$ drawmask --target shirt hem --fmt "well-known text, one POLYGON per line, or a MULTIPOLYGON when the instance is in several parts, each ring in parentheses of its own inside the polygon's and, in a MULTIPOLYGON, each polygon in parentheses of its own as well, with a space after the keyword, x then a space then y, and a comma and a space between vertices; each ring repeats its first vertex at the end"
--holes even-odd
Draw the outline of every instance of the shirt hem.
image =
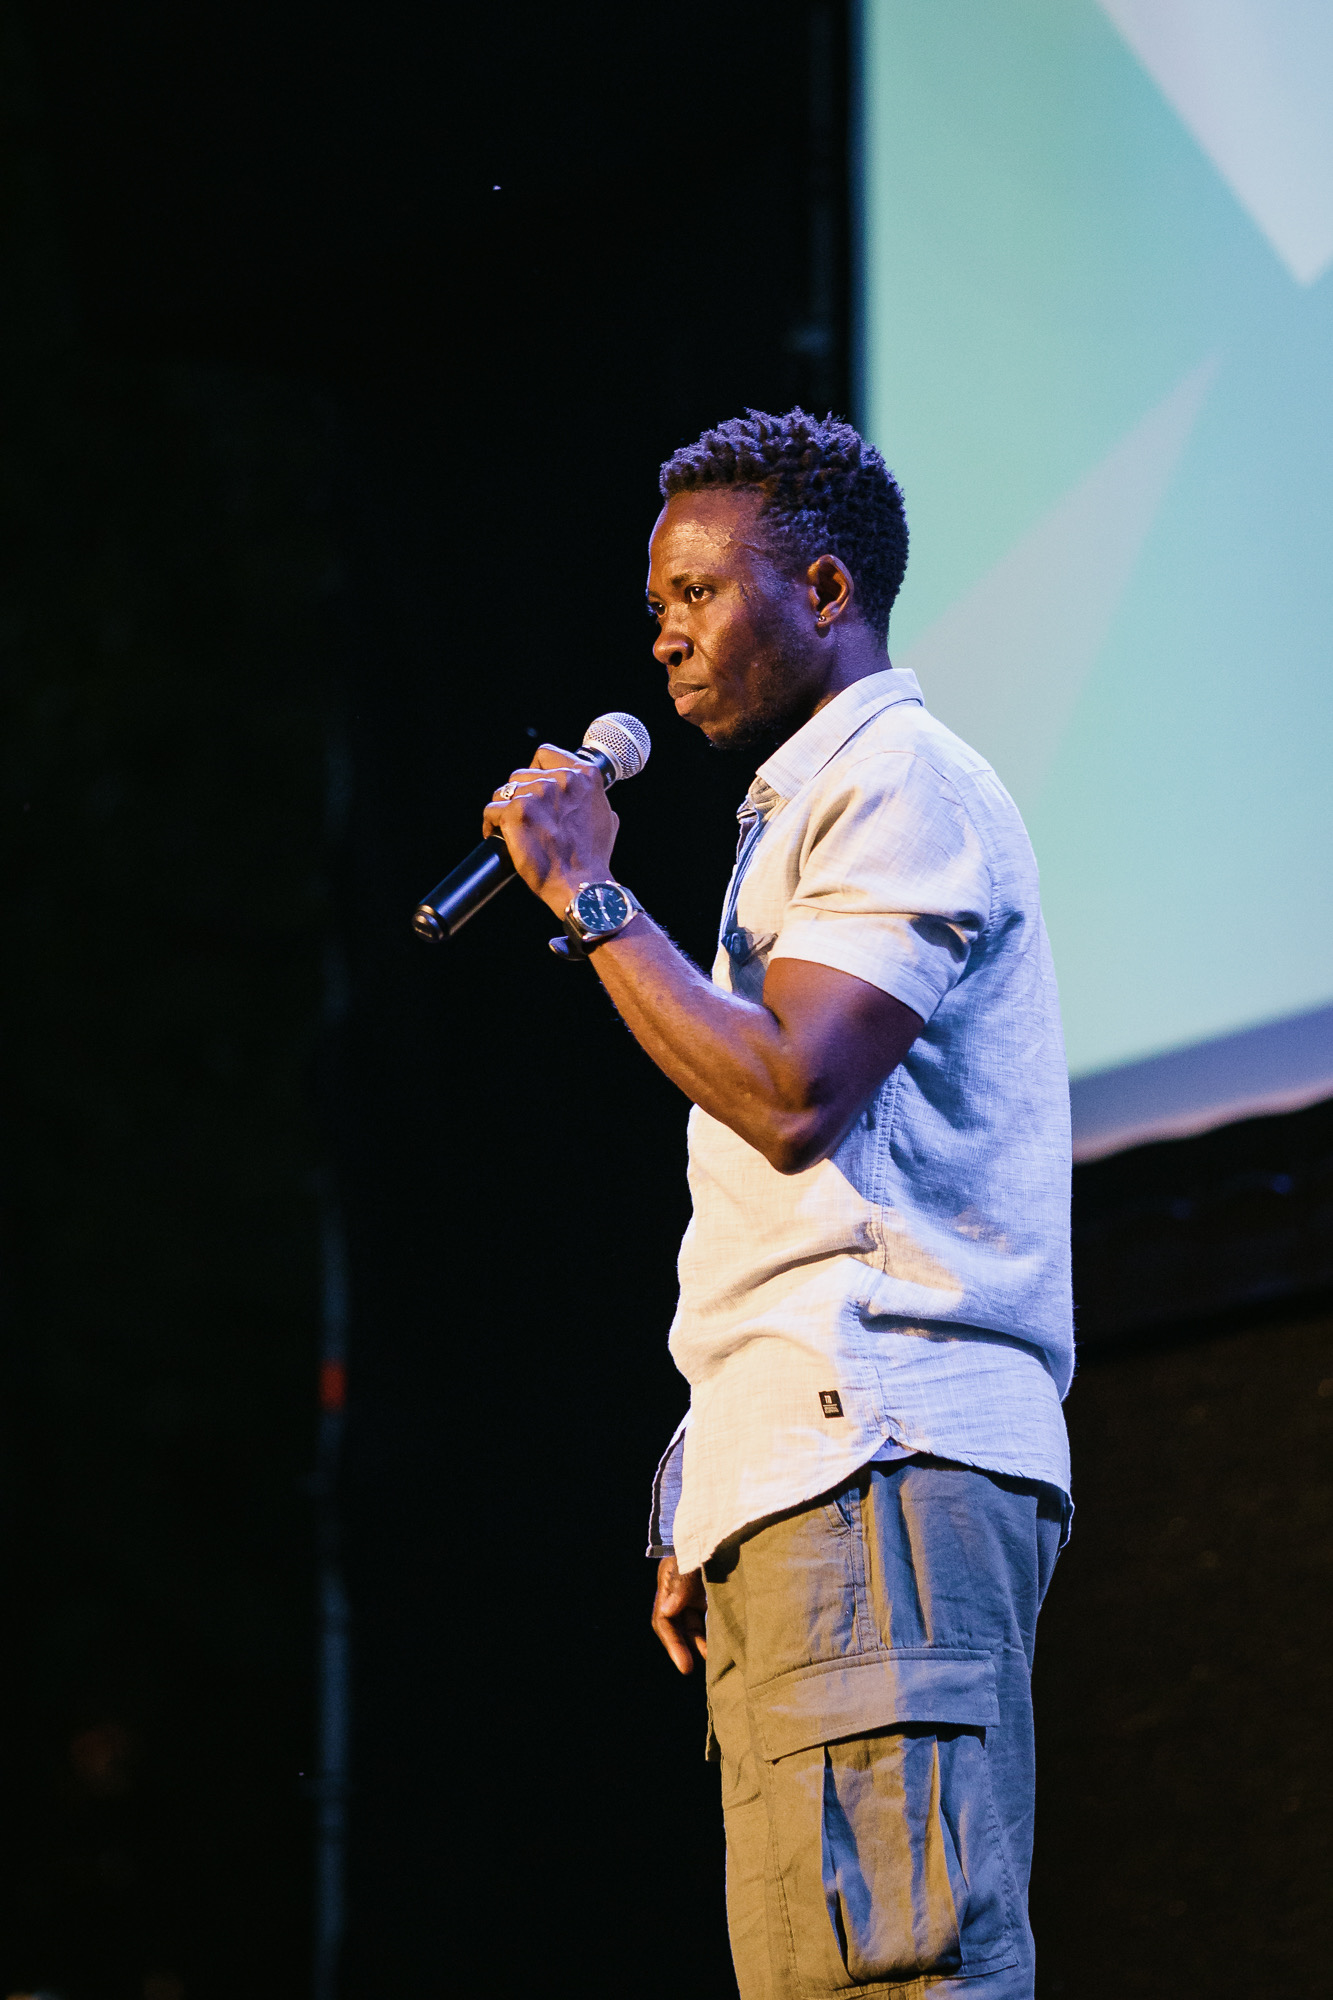
MULTIPOLYGON (((684 1555, 680 1543, 665 1552, 675 1556, 683 1572, 702 1568, 718 1550, 772 1521, 808 1505, 842 1485, 872 1459, 860 1457, 831 1481, 823 1481, 812 1491, 799 1494, 779 1506, 731 1526, 710 1543, 705 1538, 696 1545, 688 1535, 684 1542, 684 1555)), ((1070 1489, 1062 1480, 1052 1477, 1049 1472, 1022 1468, 1016 1462, 994 1462, 1003 1455, 974 1454, 945 1449, 941 1445, 920 1443, 912 1446, 912 1455, 935 1457, 975 1470, 1043 1485, 1058 1495, 1062 1503, 1062 1529, 1059 1547, 1062 1551, 1069 1541, 1074 1510, 1070 1489)))

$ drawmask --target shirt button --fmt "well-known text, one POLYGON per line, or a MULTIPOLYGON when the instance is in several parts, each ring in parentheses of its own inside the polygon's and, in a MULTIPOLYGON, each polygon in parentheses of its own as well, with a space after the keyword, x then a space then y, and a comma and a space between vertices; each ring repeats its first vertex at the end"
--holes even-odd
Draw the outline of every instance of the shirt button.
POLYGON ((749 934, 741 928, 727 934, 724 940, 724 947, 732 959, 737 960, 747 957, 749 950, 749 934))

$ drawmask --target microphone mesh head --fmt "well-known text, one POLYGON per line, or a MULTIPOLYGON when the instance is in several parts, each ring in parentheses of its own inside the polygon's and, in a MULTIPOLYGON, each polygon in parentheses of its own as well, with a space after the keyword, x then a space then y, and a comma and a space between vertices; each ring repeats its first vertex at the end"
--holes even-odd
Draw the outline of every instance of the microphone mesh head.
POLYGON ((614 764, 618 781, 637 775, 648 761, 651 746, 648 731, 636 717, 624 712, 610 712, 596 718, 589 726, 583 738, 583 747, 600 751, 614 764))

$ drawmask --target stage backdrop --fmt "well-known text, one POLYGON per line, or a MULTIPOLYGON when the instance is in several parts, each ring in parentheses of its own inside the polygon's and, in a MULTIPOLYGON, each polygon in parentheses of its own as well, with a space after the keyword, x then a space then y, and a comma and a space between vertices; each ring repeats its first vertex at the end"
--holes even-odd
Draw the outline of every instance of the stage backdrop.
POLYGON ((917 671, 930 707, 989 757, 1024 813, 1036 847, 1063 996, 1080 1156, 1333 1093, 1333 108, 1333 5, 1309 0, 864 0, 859 35, 859 416, 903 481, 912 531, 912 561, 891 636, 894 660, 917 671))

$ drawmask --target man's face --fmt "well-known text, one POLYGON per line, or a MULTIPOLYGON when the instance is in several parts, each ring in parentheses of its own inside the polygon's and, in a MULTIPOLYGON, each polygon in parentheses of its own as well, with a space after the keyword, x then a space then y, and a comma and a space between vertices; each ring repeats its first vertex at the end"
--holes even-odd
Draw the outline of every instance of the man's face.
POLYGON ((668 671, 668 689, 679 714, 700 728, 715 748, 773 748, 810 716, 820 698, 823 662, 815 635, 808 581, 782 565, 765 540, 759 516, 761 496, 750 490, 707 489, 672 496, 659 517, 651 538, 647 603, 661 627, 652 651, 668 671))

